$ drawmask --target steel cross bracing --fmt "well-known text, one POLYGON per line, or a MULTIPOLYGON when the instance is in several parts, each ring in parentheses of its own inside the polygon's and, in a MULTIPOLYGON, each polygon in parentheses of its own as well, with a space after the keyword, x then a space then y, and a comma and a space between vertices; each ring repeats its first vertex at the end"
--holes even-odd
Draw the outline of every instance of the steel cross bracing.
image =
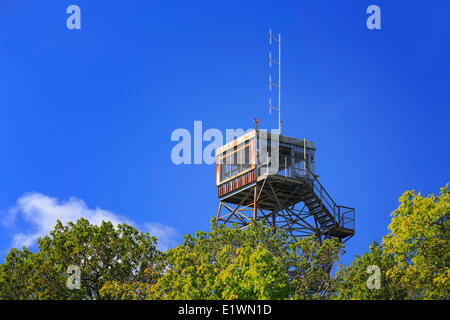
POLYGON ((217 214, 217 222, 230 225, 236 223, 238 227, 244 228, 250 224, 251 220, 261 221, 278 229, 282 229, 295 238, 308 236, 314 234, 322 241, 327 238, 334 237, 344 242, 354 235, 354 209, 336 205, 323 187, 316 178, 299 180, 287 179, 278 175, 269 175, 258 179, 253 183, 221 197, 217 214))

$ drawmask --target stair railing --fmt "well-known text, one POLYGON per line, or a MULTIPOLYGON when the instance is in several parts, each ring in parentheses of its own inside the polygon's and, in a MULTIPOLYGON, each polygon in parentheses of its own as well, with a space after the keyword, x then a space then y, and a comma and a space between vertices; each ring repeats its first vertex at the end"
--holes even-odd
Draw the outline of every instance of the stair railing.
POLYGON ((305 175, 305 182, 309 185, 317 196, 318 194, 321 205, 325 206, 329 213, 332 214, 334 219, 337 224, 337 227, 341 228, 341 227, 350 229, 354 231, 355 209, 353 208, 337 205, 334 201, 323 186, 321 184, 318 179, 318 176, 316 175, 305 165, 305 170, 309 173, 305 175))
MULTIPOLYGON (((337 205, 319 181, 318 176, 313 173, 307 165, 307 161, 303 161, 303 169, 300 164, 297 169, 293 160, 290 166, 287 165, 287 161, 285 158, 284 163, 284 177, 298 178, 303 176, 306 183, 308 184, 315 194, 319 196, 320 205, 325 207, 332 216, 338 228, 345 228, 354 230, 355 218, 355 209, 345 206, 337 205)), ((258 175, 261 168, 266 167, 268 172, 269 161, 257 165, 258 175)))

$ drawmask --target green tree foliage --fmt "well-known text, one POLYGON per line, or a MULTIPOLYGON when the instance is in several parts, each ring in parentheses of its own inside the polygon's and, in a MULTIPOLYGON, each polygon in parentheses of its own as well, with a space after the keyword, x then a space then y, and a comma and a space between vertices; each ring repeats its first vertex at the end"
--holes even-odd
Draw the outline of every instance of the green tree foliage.
POLYGON ((374 241, 370 248, 368 253, 364 253, 361 257, 357 255, 351 265, 344 267, 340 265, 337 273, 335 274, 334 281, 335 296, 331 298, 343 300, 355 299, 362 300, 396 300, 405 299, 407 296, 405 291, 387 278, 387 272, 395 266, 395 262, 393 256, 387 254, 383 251, 383 247, 374 241), (368 267, 373 265, 378 267, 380 271, 380 289, 369 289, 367 285, 370 276, 374 274, 368 267))
POLYGON ((430 195, 426 198, 412 191, 405 192, 401 197, 398 209, 393 212, 388 235, 383 239, 386 253, 394 257, 395 265, 388 271, 388 275, 392 282, 400 286, 406 290, 409 298, 414 299, 450 299, 450 293, 450 209, 450 193, 447 185, 441 191, 439 196, 430 195))
POLYGON ((381 246, 375 243, 370 247, 370 251, 361 257, 357 256, 350 266, 341 269, 336 275, 334 284, 336 292, 335 297, 339 299, 450 299, 450 293, 450 228, 449 224, 450 206, 450 193, 447 186, 442 188, 439 196, 430 195, 426 198, 412 191, 405 192, 399 199, 400 205, 392 214, 392 219, 388 228, 390 232, 384 237, 381 246), (366 272, 369 265, 377 265, 381 272, 381 289, 368 289, 366 283, 370 275, 366 272))
POLYGON ((130 282, 112 281, 106 281, 99 293, 102 299, 113 300, 145 300, 149 298, 151 285, 155 282, 153 277, 151 275, 147 275, 150 276, 150 281, 134 281, 130 282))
POLYGON ((329 238, 322 243, 313 237, 302 238, 295 241, 284 233, 254 222, 244 230, 212 224, 211 231, 186 236, 183 243, 165 253, 155 250, 156 239, 125 224, 115 227, 109 222, 104 222, 99 226, 93 225, 84 219, 63 226, 59 221, 51 234, 38 240, 36 253, 26 248, 10 250, 0 268, 0 299, 450 299, 450 246, 449 237, 450 193, 445 186, 438 196, 423 197, 413 191, 407 191, 400 198, 400 205, 393 213, 388 233, 380 245, 374 242, 367 253, 356 257, 350 266, 340 266, 335 275, 330 276, 329 271, 332 265, 343 252, 343 244, 329 238), (81 271, 81 290, 70 290, 66 287, 67 269, 71 265, 78 265, 81 271), (375 265, 380 269, 380 288, 369 289, 367 283, 369 278, 368 267, 375 265))
POLYGON ((296 242, 289 238, 282 232, 265 227, 261 224, 254 223, 244 230, 237 228, 227 228, 223 225, 217 228, 213 227, 210 232, 198 232, 195 236, 187 235, 182 245, 168 251, 166 271, 151 289, 149 298, 154 299, 277 299, 300 298, 326 298, 331 280, 326 269, 337 259, 342 250, 342 245, 333 240, 326 240, 322 247, 315 238, 304 238, 296 242))
POLYGON ((37 297, 31 293, 33 292, 32 288, 34 285, 32 276, 36 273, 36 267, 39 267, 32 251, 26 248, 23 249, 23 251, 13 248, 8 253, 3 264, 0 267, 0 299, 12 299, 16 300, 23 299, 32 299, 37 297))
POLYGON ((100 290, 108 281, 118 281, 123 284, 140 282, 144 283, 154 281, 158 278, 162 267, 162 254, 155 249, 156 238, 139 232, 129 225, 121 224, 116 228, 109 222, 103 222, 100 226, 92 225, 85 219, 81 219, 74 223, 69 223, 64 226, 59 221, 50 235, 38 239, 38 250, 35 254, 26 248, 22 250, 12 249, 8 254, 4 263, 0 267, 0 299, 101 299, 100 290), (66 285, 68 276, 67 269, 71 265, 78 265, 81 270, 81 290, 69 290, 66 285))

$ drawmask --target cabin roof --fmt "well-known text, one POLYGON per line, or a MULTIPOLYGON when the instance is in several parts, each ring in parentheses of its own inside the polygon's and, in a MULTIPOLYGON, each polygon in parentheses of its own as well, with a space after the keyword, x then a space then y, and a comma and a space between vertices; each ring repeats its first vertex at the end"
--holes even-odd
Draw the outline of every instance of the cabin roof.
MULTIPOLYGON (((242 143, 255 137, 257 131, 261 131, 255 129, 232 141, 216 149, 216 156, 217 156, 230 149, 242 143)), ((292 137, 285 136, 283 135, 279 135, 279 139, 280 143, 288 144, 298 146, 304 148, 304 140, 292 137)), ((315 143, 311 141, 306 141, 306 147, 310 149, 316 149, 315 143)), ((270 135, 273 136, 278 134, 267 132, 266 137, 270 135)), ((260 140, 262 137, 260 134, 259 136, 260 140)))

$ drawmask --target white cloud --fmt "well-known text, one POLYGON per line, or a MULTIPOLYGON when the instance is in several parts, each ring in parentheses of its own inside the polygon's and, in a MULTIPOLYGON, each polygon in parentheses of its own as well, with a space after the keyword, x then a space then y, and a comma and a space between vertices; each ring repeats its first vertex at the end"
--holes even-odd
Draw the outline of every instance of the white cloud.
MULTIPOLYGON (((25 194, 18 199, 15 206, 8 211, 8 215, 3 220, 4 227, 13 226, 18 218, 22 219, 21 228, 22 231, 12 235, 12 246, 20 248, 24 245, 28 247, 36 243, 37 238, 47 235, 52 231, 58 219, 64 224, 71 221, 76 222, 79 218, 84 218, 88 220, 93 224, 100 225, 102 221, 111 221, 115 226, 120 223, 124 222, 128 224, 133 225, 132 221, 124 216, 96 207, 95 209, 89 208, 83 200, 72 196, 68 201, 61 201, 56 198, 47 196, 40 193, 33 192, 25 194)), ((174 238, 178 233, 171 227, 156 223, 144 223, 145 227, 149 233, 158 237, 158 249, 165 250, 174 243, 174 238)))
POLYGON ((157 240, 157 246, 160 250, 165 251, 169 248, 173 247, 177 244, 178 233, 175 229, 169 226, 164 225, 157 223, 145 223, 145 227, 148 232, 151 236, 156 236, 157 240))

